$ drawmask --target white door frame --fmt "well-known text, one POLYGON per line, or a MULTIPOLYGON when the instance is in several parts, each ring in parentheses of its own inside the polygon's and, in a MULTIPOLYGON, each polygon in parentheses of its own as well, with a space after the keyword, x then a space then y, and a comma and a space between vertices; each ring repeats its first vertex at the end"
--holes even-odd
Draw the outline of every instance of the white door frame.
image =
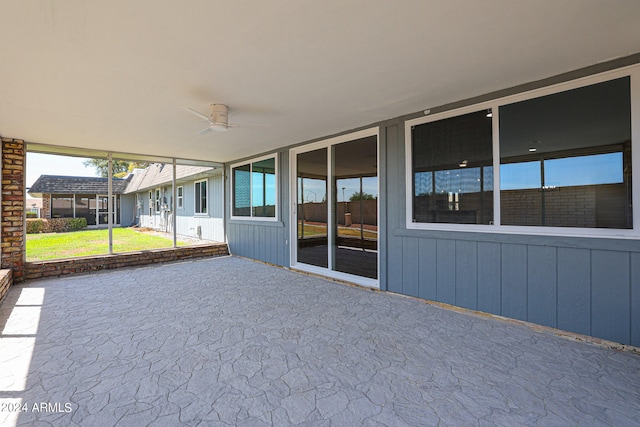
MULTIPOLYGON (((375 127, 331 138, 302 146, 296 147, 289 150, 290 190, 290 243, 290 268, 346 281, 373 288, 379 289, 380 277, 380 207, 380 192, 379 157, 380 143, 379 128, 375 127), (378 180, 378 219, 378 250, 377 273, 378 280, 341 272, 333 270, 332 257, 328 256, 328 264, 327 268, 297 262, 298 243, 297 236, 297 156, 299 154, 324 148, 328 148, 327 163, 327 180, 331 179, 333 175, 333 169, 330 152, 331 146, 364 138, 372 136, 376 137, 378 180)), ((332 250, 334 244, 333 227, 334 220, 331 211, 335 195, 332 192, 332 185, 327 185, 327 204, 328 214, 327 228, 328 250, 332 250)))

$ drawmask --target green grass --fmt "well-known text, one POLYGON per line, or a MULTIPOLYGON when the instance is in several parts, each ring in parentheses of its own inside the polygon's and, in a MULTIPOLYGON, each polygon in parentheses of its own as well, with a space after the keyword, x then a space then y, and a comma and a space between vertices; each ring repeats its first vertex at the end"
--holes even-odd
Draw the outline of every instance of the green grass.
MULTIPOLYGON (((26 255, 27 261, 37 261, 94 255, 108 254, 108 229, 99 230, 88 230, 72 232, 39 234, 27 234, 26 239, 26 255)), ((173 246, 172 240, 167 238, 127 228, 113 228, 113 252, 124 252, 164 248, 169 248, 173 246)), ((183 242, 178 242, 179 246, 186 244, 183 242)))
MULTIPOLYGON (((307 238, 326 235, 327 233, 327 227, 325 226, 312 225, 304 223, 304 237, 307 238)), ((339 236, 344 236, 361 237, 360 228, 350 228, 339 226, 338 231, 339 236)), ((371 239, 377 239, 377 232, 368 230, 364 230, 364 238, 371 239)), ((302 228, 301 224, 302 223, 298 222, 298 235, 300 235, 302 228)))

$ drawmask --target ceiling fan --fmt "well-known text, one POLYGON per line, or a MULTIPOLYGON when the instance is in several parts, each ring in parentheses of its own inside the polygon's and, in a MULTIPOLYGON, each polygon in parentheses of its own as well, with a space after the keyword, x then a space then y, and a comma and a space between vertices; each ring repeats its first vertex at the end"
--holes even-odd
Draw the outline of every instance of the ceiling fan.
POLYGON ((208 117, 192 108, 188 107, 181 107, 186 111, 190 112, 200 118, 209 122, 209 127, 205 128, 195 135, 202 135, 212 131, 225 132, 230 128, 236 128, 240 126, 236 124, 230 124, 228 121, 228 115, 229 109, 227 105, 221 104, 210 104, 210 116, 208 117))

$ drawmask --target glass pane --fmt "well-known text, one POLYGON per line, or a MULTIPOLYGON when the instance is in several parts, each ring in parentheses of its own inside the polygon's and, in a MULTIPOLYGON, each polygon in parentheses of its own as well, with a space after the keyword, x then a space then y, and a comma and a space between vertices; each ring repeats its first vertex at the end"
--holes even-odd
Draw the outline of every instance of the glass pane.
POLYGON ((108 196, 104 195, 105 196, 101 195, 97 197, 98 209, 98 224, 104 225, 108 224, 108 196))
POLYGON ((73 203, 73 197, 70 195, 51 195, 51 218, 74 218, 73 203))
POLYGON ((415 126, 412 130, 413 170, 413 218, 415 222, 489 224, 493 221, 492 125, 492 120, 487 111, 481 111, 415 126))
POLYGON ((233 169, 233 209, 232 216, 250 216, 251 214, 250 208, 251 200, 251 165, 247 164, 233 169))
POLYGON ((275 158, 270 158, 252 164, 252 195, 253 217, 275 217, 276 189, 275 162, 275 158))
POLYGON ((509 225, 530 225, 564 227, 605 228, 632 228, 631 189, 631 135, 630 80, 627 77, 500 107, 501 191, 501 223, 509 225))
POLYGON ((573 157, 559 159, 545 160, 544 164, 545 174, 545 187, 551 187, 593 185, 612 184, 623 183, 623 157, 621 152, 596 155, 573 157))
POLYGON ((529 226, 542 225, 542 164, 539 160, 526 162, 505 164, 500 165, 501 207, 501 223, 505 225, 525 225, 529 226))
MULTIPOLYGON (((87 222, 87 225, 96 225, 96 217, 95 210, 90 209, 92 195, 75 195, 75 213, 77 218, 85 218, 87 222)), ((95 196, 92 197, 95 198, 95 196)))
POLYGON ((201 207, 200 203, 201 197, 201 187, 199 182, 198 182, 194 184, 195 190, 194 189, 195 195, 195 202, 194 200, 195 206, 195 213, 201 213, 201 207))
MULTIPOLYGON (((26 253, 26 261, 42 261, 51 259, 68 258, 108 253, 108 241, 107 230, 91 230, 87 228, 96 228, 96 192, 105 192, 108 188, 108 164, 107 159, 95 158, 80 158, 58 155, 27 152, 26 175, 27 197, 25 201, 27 208, 31 207, 40 218, 86 218, 86 227, 84 221, 73 221, 67 224, 72 230, 65 232, 63 240, 56 233, 60 231, 60 223, 47 225, 34 218, 27 218, 26 253)), ((116 176, 114 183, 119 181, 116 176)))
POLYGON ((378 268, 378 188, 377 165, 377 137, 370 137, 354 141, 333 145, 332 150, 334 169, 334 190, 336 194, 332 211, 334 215, 334 244, 332 250, 333 270, 376 279, 378 268))
POLYGON ((207 181, 202 181, 200 184, 200 212, 204 214, 205 213, 207 213, 207 181))
POLYGON ((328 220, 327 197, 327 148, 317 150, 297 155, 297 172, 298 176, 297 183, 297 211, 298 215, 297 234, 297 262, 323 267, 328 267, 328 250, 327 227, 328 220))
POLYGON ((500 186, 501 190, 541 189, 542 187, 542 179, 541 175, 542 171, 540 161, 529 161, 531 162, 526 162, 506 164, 501 165, 500 170, 500 186))

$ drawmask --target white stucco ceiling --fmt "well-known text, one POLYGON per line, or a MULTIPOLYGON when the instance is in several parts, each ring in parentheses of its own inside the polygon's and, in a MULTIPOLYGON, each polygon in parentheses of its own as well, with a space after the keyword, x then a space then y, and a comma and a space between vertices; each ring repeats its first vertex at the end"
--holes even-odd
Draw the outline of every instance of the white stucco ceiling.
POLYGON ((38 143, 225 162, 283 146, 333 134, 386 119, 565 72, 640 51, 640 1, 636 0, 482 0, 316 1, 294 0, 245 1, 73 0, 1 0, 0 5, 0 135, 38 143), (230 105, 230 122, 241 124, 239 129, 194 136, 208 124, 178 107, 188 106, 207 114, 210 102, 230 105))

